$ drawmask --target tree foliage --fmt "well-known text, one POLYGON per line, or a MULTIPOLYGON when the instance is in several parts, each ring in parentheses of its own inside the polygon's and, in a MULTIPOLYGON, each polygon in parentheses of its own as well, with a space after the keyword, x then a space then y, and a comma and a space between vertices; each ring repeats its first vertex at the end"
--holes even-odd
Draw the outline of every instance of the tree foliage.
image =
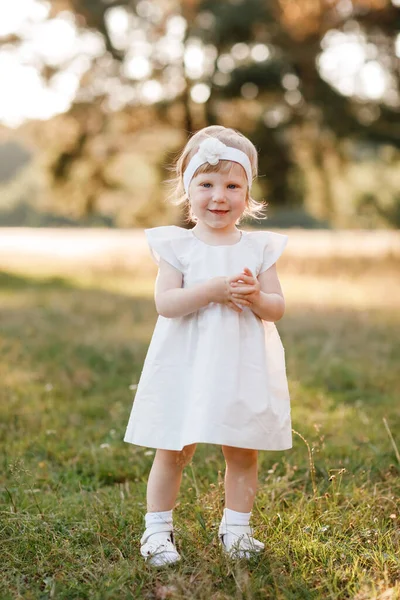
MULTIPOLYGON (((126 141, 129 153, 135 150, 135 134, 145 127, 162 127, 167 136, 168 127, 180 132, 154 156, 154 172, 158 177, 166 174, 159 166, 170 159, 183 142, 186 134, 208 124, 218 123, 239 128, 255 142, 260 152, 260 195, 274 197, 274 202, 286 205, 301 203, 312 185, 309 174, 312 170, 320 183, 321 194, 308 206, 317 218, 330 220, 334 211, 331 186, 325 175, 330 164, 346 160, 346 142, 390 145, 399 148, 400 140, 398 60, 395 51, 400 9, 387 0, 202 0, 156 0, 53 0, 49 18, 59 18, 71 10, 79 31, 95 31, 104 42, 104 52, 91 60, 91 66, 83 76, 75 101, 69 112, 70 134, 57 141, 47 163, 52 183, 62 196, 79 170, 78 164, 91 163, 69 198, 85 211, 97 210, 101 194, 116 192, 117 184, 104 174, 126 141), (348 49, 348 60, 352 61, 357 50, 365 53, 365 59, 349 81, 341 81, 338 68, 330 78, 328 66, 321 67, 321 57, 334 43, 348 49), (366 64, 385 78, 385 90, 380 94, 366 93, 368 70, 361 72, 366 64), (148 63, 148 73, 140 76, 129 69, 130 60, 141 57, 148 63), (112 26, 112 16, 127 25, 118 36, 112 26), (197 84, 203 84, 201 102, 195 96, 197 84), (165 89, 164 98, 153 93, 165 89)), ((43 64, 43 73, 50 79, 61 65, 55 69, 43 64)), ((162 207, 162 197, 150 187, 155 206, 162 207)), ((8 43, 17 44, 21 41, 14 37, 8 43)))

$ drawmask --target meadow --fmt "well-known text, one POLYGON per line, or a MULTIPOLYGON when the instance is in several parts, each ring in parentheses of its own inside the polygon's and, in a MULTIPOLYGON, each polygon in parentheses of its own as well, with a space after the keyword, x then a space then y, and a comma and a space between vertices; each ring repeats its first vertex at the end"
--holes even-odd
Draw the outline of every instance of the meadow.
POLYGON ((224 503, 223 481, 224 463, 220 447, 200 444, 191 465, 186 468, 175 512, 176 535, 182 558, 181 564, 159 571, 146 567, 138 551, 145 511, 146 481, 155 451, 122 442, 148 343, 157 317, 153 300, 153 286, 156 269, 145 248, 135 268, 78 264, 60 275, 55 258, 45 274, 26 258, 26 264, 0 272, 0 396, 1 467, 0 599, 71 599, 310 600, 394 600, 400 598, 400 461, 399 350, 400 300, 399 261, 391 255, 306 257, 295 252, 280 261, 279 270, 287 304, 285 317, 277 324, 285 349, 292 404, 293 449, 283 452, 260 452, 259 487, 252 520, 257 537, 266 543, 265 554, 249 562, 230 562, 221 552, 217 542, 217 530, 224 503))

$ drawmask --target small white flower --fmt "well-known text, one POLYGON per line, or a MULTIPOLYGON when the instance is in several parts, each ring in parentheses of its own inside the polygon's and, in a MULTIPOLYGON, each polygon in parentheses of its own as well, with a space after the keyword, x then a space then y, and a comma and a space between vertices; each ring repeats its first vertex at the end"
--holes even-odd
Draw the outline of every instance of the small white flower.
POLYGON ((207 138, 200 143, 197 155, 198 154, 200 158, 212 165, 217 165, 222 155, 227 147, 225 144, 216 138, 207 138))

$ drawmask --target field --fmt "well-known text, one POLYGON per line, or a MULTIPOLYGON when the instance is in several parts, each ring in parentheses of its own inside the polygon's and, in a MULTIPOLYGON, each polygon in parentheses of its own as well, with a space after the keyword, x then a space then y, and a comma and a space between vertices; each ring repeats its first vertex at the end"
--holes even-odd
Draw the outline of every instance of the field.
POLYGON ((219 552, 217 530, 223 506, 223 459, 220 447, 200 445, 191 465, 186 469, 175 513, 176 535, 183 560, 179 565, 157 572, 145 566, 138 552, 145 510, 146 481, 155 451, 129 445, 122 441, 146 350, 157 317, 151 292, 156 271, 141 237, 132 261, 110 259, 111 249, 94 260, 71 252, 67 262, 58 256, 17 255, 9 249, 0 255, 0 296, 1 464, 1 599, 70 599, 226 600, 235 599, 312 600, 316 599, 393 600, 400 598, 400 450, 399 362, 400 288, 398 256, 384 249, 374 252, 308 252, 296 246, 280 261, 279 270, 287 304, 285 317, 277 324, 285 347, 291 396, 294 446, 287 452, 260 452, 259 488, 252 520, 258 538, 266 543, 265 555, 249 563, 231 563, 219 552))

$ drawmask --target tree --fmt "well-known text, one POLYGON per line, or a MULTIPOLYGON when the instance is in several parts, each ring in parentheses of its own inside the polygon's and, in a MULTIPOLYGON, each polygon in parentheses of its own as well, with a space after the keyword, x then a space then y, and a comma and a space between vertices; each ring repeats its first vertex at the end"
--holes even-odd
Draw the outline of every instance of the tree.
MULTIPOLYGON (((235 0, 215 2, 210 0, 159 1, 134 0, 53 0, 48 19, 64 18, 67 10, 75 15, 75 23, 81 34, 89 30, 101 36, 105 51, 92 58, 68 115, 74 122, 75 135, 69 137, 67 148, 60 144, 49 165, 53 184, 62 192, 75 165, 85 160, 93 164, 93 138, 102 138, 102 151, 90 173, 90 183, 79 182, 81 205, 85 211, 96 210, 102 190, 112 191, 114 186, 104 173, 121 148, 112 126, 117 114, 123 114, 124 135, 140 130, 146 112, 153 124, 165 128, 170 122, 182 132, 176 142, 158 157, 164 159, 183 142, 185 134, 205 125, 218 122, 240 128, 255 142, 260 152, 260 171, 267 176, 259 182, 261 195, 272 194, 276 201, 286 205, 301 202, 303 190, 311 187, 306 175, 311 164, 322 191, 309 207, 319 219, 331 219, 334 206, 327 170, 327 162, 344 160, 339 140, 365 141, 398 147, 400 143, 398 68, 395 52, 399 7, 385 0, 235 0), (349 62, 358 51, 358 63, 346 80, 341 77, 340 64, 333 68, 335 49, 349 47, 349 62), (368 85, 368 73, 385 84, 379 94, 368 85)), ((44 63, 42 69, 49 82, 64 65, 52 66, 44 63)), ((15 36, 6 43, 17 45, 23 42, 15 36)))

